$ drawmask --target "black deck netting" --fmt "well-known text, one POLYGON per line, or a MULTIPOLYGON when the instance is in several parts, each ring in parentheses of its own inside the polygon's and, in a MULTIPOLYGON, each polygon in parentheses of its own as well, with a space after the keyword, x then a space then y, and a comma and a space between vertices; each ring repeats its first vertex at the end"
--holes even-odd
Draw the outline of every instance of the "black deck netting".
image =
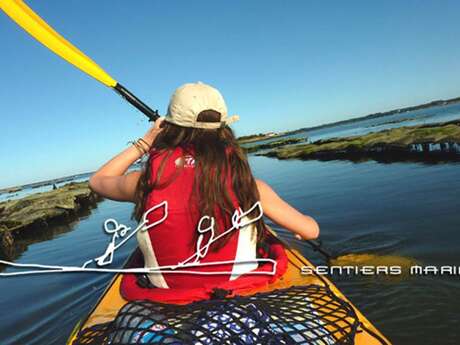
POLYGON ((197 302, 186 305, 174 305, 145 301, 131 301, 124 306, 113 321, 84 329, 80 331, 73 345, 88 344, 118 345, 133 344, 167 344, 171 345, 188 344, 204 345, 213 344, 313 344, 317 345, 342 344, 354 344, 354 338, 360 323, 351 305, 338 297, 327 287, 314 285, 292 287, 246 297, 223 298, 197 302))

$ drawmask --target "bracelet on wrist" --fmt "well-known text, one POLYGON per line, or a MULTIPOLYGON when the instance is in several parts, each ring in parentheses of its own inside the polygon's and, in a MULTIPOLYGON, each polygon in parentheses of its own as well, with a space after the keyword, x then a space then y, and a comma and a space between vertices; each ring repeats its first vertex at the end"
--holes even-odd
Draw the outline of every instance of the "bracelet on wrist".
POLYGON ((150 145, 142 138, 140 138, 136 141, 141 145, 143 145, 146 152, 148 152, 150 150, 151 146, 152 145, 150 145))
POLYGON ((142 156, 146 154, 147 152, 141 144, 140 144, 136 141, 132 141, 128 142, 128 144, 132 144, 139 152, 141 155, 142 156))

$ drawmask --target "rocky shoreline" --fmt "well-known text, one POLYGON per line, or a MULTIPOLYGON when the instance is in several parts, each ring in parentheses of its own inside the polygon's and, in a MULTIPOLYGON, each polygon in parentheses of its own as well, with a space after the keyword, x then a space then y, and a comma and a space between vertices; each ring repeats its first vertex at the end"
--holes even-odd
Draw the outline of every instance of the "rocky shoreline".
POLYGON ((307 141, 307 140, 306 136, 305 138, 288 138, 262 144, 248 146, 244 147, 245 151, 248 153, 252 153, 263 150, 271 149, 283 146, 302 143, 307 141))
POLYGON ((0 203, 0 257, 4 257, 10 259, 16 256, 15 243, 28 238, 35 238, 47 231, 54 226, 70 223, 91 209, 96 207, 98 202, 102 200, 102 198, 90 190, 87 182, 82 182, 78 183, 70 183, 51 191, 40 193, 36 193, 17 200, 10 200, 0 203))
POLYGON ((384 162, 412 160, 431 161, 460 161, 460 120, 445 123, 396 128, 359 136, 321 140, 311 143, 279 147, 256 155, 274 157, 280 159, 329 160, 344 159, 358 161, 372 159, 384 162))

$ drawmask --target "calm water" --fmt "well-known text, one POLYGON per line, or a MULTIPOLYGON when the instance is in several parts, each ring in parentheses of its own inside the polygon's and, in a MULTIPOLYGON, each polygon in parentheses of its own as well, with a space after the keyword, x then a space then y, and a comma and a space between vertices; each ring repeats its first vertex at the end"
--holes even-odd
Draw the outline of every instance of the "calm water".
MULTIPOLYGON (((264 157, 251 156, 250 162, 256 176, 265 180, 284 198, 303 212, 316 218, 320 224, 324 247, 337 254, 357 253, 393 254, 412 257, 426 265, 460 265, 460 163, 430 165, 415 163, 382 164, 374 162, 353 163, 346 161, 280 161, 264 157)), ((337 285, 390 340, 397 344, 457 344, 460 340, 459 330, 460 322, 460 276, 449 277, 421 276, 390 282, 382 279, 348 276, 333 278, 337 285)), ((15 278, 0 279, 0 344, 64 344, 75 323, 89 310, 103 290, 110 277, 106 274, 77 274, 40 275, 15 278)), ((68 265, 81 265, 86 259, 101 255, 109 238, 103 234, 101 225, 106 218, 112 217, 128 225, 134 225, 130 220, 131 205, 109 201, 104 201, 88 215, 77 222, 54 232, 47 241, 30 244, 16 262, 68 265)), ((277 229, 282 236, 316 263, 323 263, 322 258, 281 229, 277 229)), ((115 258, 115 265, 120 266, 136 243, 132 242, 120 249, 115 258)), ((369 124, 355 124, 358 129, 371 128, 369 124)))
MULTIPOLYGON (((430 124, 455 120, 460 119, 460 103, 455 103, 445 106, 440 106, 397 114, 346 124, 338 125, 331 127, 309 130, 283 137, 284 138, 301 138, 308 137, 308 140, 312 142, 321 139, 326 139, 334 137, 345 137, 365 134, 403 126, 410 126, 426 124, 430 124)), ((256 142, 259 143, 264 143, 279 140, 277 137, 256 142)))

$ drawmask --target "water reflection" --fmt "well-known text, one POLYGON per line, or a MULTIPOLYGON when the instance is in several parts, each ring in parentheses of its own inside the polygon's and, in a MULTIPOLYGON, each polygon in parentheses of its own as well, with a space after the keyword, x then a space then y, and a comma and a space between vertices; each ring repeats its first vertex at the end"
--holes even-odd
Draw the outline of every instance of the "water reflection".
POLYGON ((440 143, 429 143, 411 144, 410 147, 411 151, 416 152, 427 153, 431 152, 435 153, 436 152, 451 153, 460 154, 460 144, 455 142, 444 142, 440 143))
MULTIPOLYGON (((48 224, 43 224, 43 226, 33 226, 28 228, 24 231, 20 231, 10 236, 3 236, 1 240, 9 242, 0 246, 0 258, 4 260, 13 261, 20 257, 28 248, 29 246, 33 244, 51 240, 62 234, 72 231, 79 222, 89 217, 92 213, 92 209, 84 209, 80 211, 78 215, 69 214, 65 219, 57 223, 48 224)), ((0 272, 5 269, 5 265, 0 265, 0 272)), ((96 204, 93 208, 97 207, 96 204)))

